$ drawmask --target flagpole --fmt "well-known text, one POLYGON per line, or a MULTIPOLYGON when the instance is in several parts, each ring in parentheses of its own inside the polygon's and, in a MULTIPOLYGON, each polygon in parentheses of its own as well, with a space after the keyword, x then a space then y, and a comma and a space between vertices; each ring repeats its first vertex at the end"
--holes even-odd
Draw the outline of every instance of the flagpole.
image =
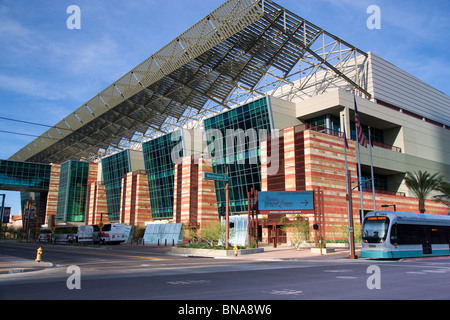
MULTIPOLYGON (((362 132, 358 132, 358 127, 357 129, 357 138, 356 145, 357 151, 358 171, 359 175, 358 180, 358 186, 360 190, 360 194, 361 210, 360 216, 361 220, 364 220, 364 209, 363 198, 362 177, 361 167, 360 152, 360 147, 359 134, 363 134, 362 132)), ((360 131, 362 131, 361 125, 359 119, 356 100, 356 95, 354 95, 355 111, 355 118, 357 117, 356 125, 357 127, 359 126, 360 127, 360 131)))
POLYGON ((361 166, 360 153, 360 149, 358 141, 356 142, 357 152, 358 170, 359 174, 358 181, 358 186, 360 190, 360 194, 361 210, 361 219, 364 219, 364 211, 363 196, 362 179, 361 166))
POLYGON ((348 167, 347 152, 348 147, 349 149, 348 143, 345 126, 346 122, 345 121, 345 117, 343 117, 344 135, 345 162, 346 187, 346 199, 347 203, 348 221, 348 231, 349 251, 349 255, 350 259, 356 259, 355 253, 354 238, 353 221, 351 205, 351 186, 348 167))
POLYGON ((373 162, 373 158, 372 154, 373 144, 370 126, 368 127, 369 133, 369 140, 370 150, 371 168, 371 176, 372 184, 373 200, 373 204, 374 212, 376 209, 376 203, 375 188, 374 177, 373 162))

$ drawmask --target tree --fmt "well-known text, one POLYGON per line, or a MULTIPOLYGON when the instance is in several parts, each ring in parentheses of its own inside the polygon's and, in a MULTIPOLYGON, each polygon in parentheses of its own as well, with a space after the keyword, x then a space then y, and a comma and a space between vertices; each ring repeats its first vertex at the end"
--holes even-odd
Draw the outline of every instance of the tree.
POLYGON ((432 198, 436 200, 437 201, 439 201, 450 207, 450 183, 443 181, 442 181, 437 190, 440 193, 432 198))
POLYGON ((221 237, 222 231, 222 223, 219 221, 215 221, 213 222, 203 223, 198 233, 199 238, 209 244, 209 246, 213 247, 215 241, 219 241, 221 237))
MULTIPOLYGON (((301 216, 297 215, 293 221, 286 225, 283 225, 282 228, 283 231, 289 234, 292 241, 297 250, 300 250, 300 247, 303 241, 309 240, 310 234, 309 227, 309 223, 308 219, 301 216)), ((282 223, 286 220, 284 216, 282 223)))
POLYGON ((412 173, 411 172, 407 172, 404 180, 408 188, 415 194, 419 201, 419 209, 420 213, 425 213, 425 201, 432 191, 437 191, 442 183, 444 178, 436 173, 433 175, 427 172, 420 171, 412 173))

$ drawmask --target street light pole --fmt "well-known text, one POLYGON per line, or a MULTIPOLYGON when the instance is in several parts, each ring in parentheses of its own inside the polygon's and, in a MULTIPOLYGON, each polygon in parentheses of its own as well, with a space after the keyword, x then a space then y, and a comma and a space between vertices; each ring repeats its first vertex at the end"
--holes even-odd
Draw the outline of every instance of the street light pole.
MULTIPOLYGON (((225 249, 228 250, 229 250, 229 179, 228 179, 225 186, 226 196, 226 241, 225 249)), ((228 166, 226 172, 227 176, 229 175, 228 166)))
POLYGON ((3 226, 4 212, 5 202, 6 194, 0 194, 2 196, 3 196, 1 209, 0 220, 0 238, 1 238, 3 226))
POLYGON ((347 186, 347 196, 346 194, 348 207, 349 231, 349 241, 350 253, 349 258, 352 259, 357 259, 355 247, 354 233, 354 229, 353 208, 352 196, 351 179, 351 173, 349 169, 347 172, 348 179, 347 186))
POLYGON ((382 205, 381 207, 386 208, 392 206, 394 207, 394 212, 396 212, 396 205, 395 204, 391 205, 390 205, 384 204, 386 205, 382 205))

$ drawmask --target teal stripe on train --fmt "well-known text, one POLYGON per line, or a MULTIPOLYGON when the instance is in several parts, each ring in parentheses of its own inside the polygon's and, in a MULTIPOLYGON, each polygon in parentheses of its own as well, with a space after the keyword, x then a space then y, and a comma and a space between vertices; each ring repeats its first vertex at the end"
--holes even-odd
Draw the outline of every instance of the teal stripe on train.
POLYGON ((402 258, 419 257, 442 256, 450 256, 450 250, 433 250, 433 253, 428 255, 424 255, 422 250, 408 250, 404 251, 361 251, 361 258, 378 259, 391 259, 402 258))

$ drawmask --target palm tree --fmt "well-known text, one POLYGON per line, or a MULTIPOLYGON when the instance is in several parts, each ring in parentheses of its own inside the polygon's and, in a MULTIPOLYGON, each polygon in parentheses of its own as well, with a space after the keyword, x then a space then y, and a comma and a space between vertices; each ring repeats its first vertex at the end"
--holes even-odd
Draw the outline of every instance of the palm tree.
POLYGON ((420 213, 425 213, 425 201, 432 191, 438 190, 441 185, 443 181, 443 176, 438 175, 438 173, 432 175, 428 172, 424 172, 420 171, 412 173, 408 171, 404 179, 407 187, 415 194, 419 201, 419 209, 420 213))
POLYGON ((432 198, 436 200, 437 201, 439 201, 450 207, 450 183, 443 181, 442 181, 437 190, 440 194, 437 195, 432 198))

